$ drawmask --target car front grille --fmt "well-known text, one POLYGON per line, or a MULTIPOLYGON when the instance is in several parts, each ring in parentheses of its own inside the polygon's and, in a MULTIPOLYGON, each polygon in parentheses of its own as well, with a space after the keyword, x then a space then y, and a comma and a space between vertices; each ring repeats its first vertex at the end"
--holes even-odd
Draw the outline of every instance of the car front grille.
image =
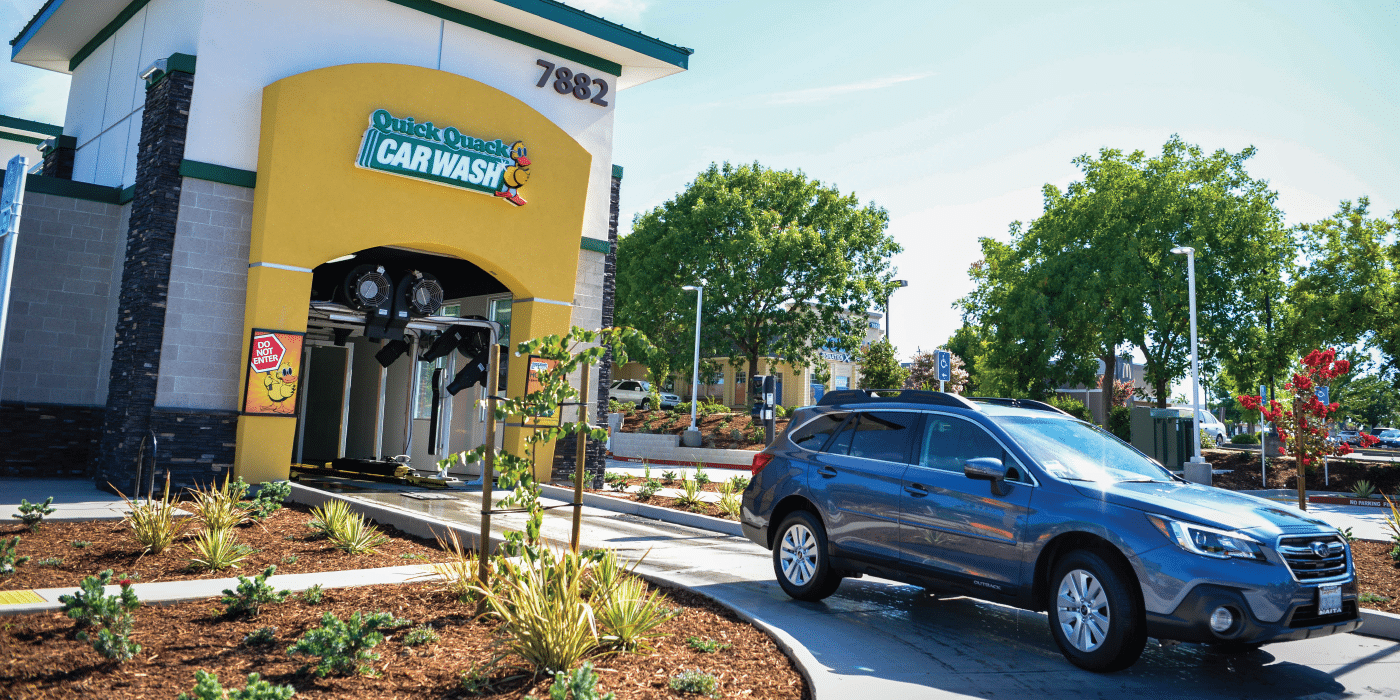
POLYGON ((1348 573, 1347 550, 1345 543, 1338 535, 1318 535, 1309 536, 1293 536, 1280 539, 1278 552, 1299 581, 1313 581, 1344 576, 1348 573))
POLYGON ((1289 628, 1297 628, 1345 622, 1355 619, 1358 613, 1356 602, 1351 600, 1345 600, 1342 605, 1342 612, 1323 616, 1318 615, 1318 606, 1314 604, 1302 606, 1296 609, 1289 623, 1289 628))

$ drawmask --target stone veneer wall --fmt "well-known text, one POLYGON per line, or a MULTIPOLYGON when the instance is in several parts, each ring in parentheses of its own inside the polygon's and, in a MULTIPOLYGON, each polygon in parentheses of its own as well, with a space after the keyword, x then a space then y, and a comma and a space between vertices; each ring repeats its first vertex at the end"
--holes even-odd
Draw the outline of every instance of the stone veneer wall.
MULTIPOLYGON (((615 171, 610 190, 609 231, 609 252, 603 255, 585 250, 581 250, 575 304, 574 323, 581 326, 606 328, 614 325, 617 234, 620 213, 619 202, 621 179, 615 171), (581 317, 596 308, 599 312, 596 319, 581 317), (599 306, 595 307, 589 304, 595 297, 599 306), (591 282, 601 278, 601 285, 591 282), (586 292, 598 292, 592 296, 586 292)), ((596 370, 597 382, 593 387, 592 424, 606 429, 613 360, 610 349, 596 370)), ((591 488, 602 488, 606 459, 606 447, 602 441, 589 439, 586 446, 585 470, 591 476, 591 488)), ((572 476, 576 468, 577 439, 565 439, 556 443, 553 470, 556 476, 572 476)))
POLYGON ((180 175, 194 79, 192 74, 174 70, 147 88, 122 279, 108 394, 96 469, 98 485, 130 483, 135 478, 137 456, 143 439, 152 434, 161 442, 156 458, 157 470, 171 470, 174 485, 183 486, 209 482, 215 473, 231 464, 236 423, 235 411, 211 412, 156 408, 170 289, 172 261, 180 216, 184 178, 180 175))
POLYGON ((104 408, 99 406, 6 402, 0 405, 0 462, 0 477, 69 477, 85 475, 97 450, 104 408))

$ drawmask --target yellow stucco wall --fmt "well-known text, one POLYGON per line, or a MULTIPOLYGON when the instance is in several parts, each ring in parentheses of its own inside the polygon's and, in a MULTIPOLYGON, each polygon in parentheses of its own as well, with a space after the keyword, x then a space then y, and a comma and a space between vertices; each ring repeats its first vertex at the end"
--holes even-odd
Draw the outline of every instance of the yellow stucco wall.
MULTIPOLYGON (((312 274, 258 265, 268 264, 308 270, 334 258, 377 246, 398 246, 466 259, 500 280, 515 296, 511 343, 568 329, 575 282, 591 155, 564 131, 519 100, 473 80, 437 70, 390 64, 356 64, 326 68, 289 77, 265 87, 250 249, 245 338, 253 327, 305 332, 312 274), (372 111, 383 108, 398 116, 455 128, 480 139, 525 140, 532 161, 530 181, 519 192, 530 203, 518 208, 490 195, 356 167, 355 159, 372 111)), ((287 477, 294 437, 295 418, 242 416, 239 421, 235 471, 251 483, 287 477)), ((509 396, 524 391, 525 359, 511 356, 509 396)), ((519 449, 524 430, 507 427, 506 449, 519 449)), ((547 475, 552 454, 539 454, 538 474, 547 475)))

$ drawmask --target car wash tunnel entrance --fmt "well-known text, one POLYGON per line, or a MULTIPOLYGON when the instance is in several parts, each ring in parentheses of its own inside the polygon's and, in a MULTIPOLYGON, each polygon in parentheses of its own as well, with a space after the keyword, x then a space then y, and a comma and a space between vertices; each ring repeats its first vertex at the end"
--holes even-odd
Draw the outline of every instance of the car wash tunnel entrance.
MULTIPOLYGON (((508 386, 506 354, 512 299, 507 287, 469 261, 401 248, 377 246, 315 267, 299 374, 290 377, 298 394, 292 460, 294 473, 346 473, 398 479, 436 473, 439 459, 483 444, 487 418, 483 403, 491 348, 502 354, 498 387, 508 386)), ((454 464, 448 475, 467 479, 480 474, 480 464, 454 464)), ((275 371, 262 382, 266 390, 287 393, 284 378, 275 371)), ((502 432, 497 430, 497 446, 502 444, 502 432)))

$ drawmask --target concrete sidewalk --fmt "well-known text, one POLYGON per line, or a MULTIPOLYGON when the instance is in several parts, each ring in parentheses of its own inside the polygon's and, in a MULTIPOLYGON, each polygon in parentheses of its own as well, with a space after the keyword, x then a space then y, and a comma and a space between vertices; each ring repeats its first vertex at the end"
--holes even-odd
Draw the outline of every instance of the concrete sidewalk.
MULTIPOLYGON (((47 522, 78 522, 96 520, 120 519, 128 512, 122 497, 99 490, 92 481, 85 479, 32 479, 0 477, 0 521, 10 520, 17 512, 22 499, 32 503, 41 503, 50 496, 55 497, 51 506, 56 511, 43 519, 47 522)), ((184 510, 176 514, 189 515, 184 510)))

